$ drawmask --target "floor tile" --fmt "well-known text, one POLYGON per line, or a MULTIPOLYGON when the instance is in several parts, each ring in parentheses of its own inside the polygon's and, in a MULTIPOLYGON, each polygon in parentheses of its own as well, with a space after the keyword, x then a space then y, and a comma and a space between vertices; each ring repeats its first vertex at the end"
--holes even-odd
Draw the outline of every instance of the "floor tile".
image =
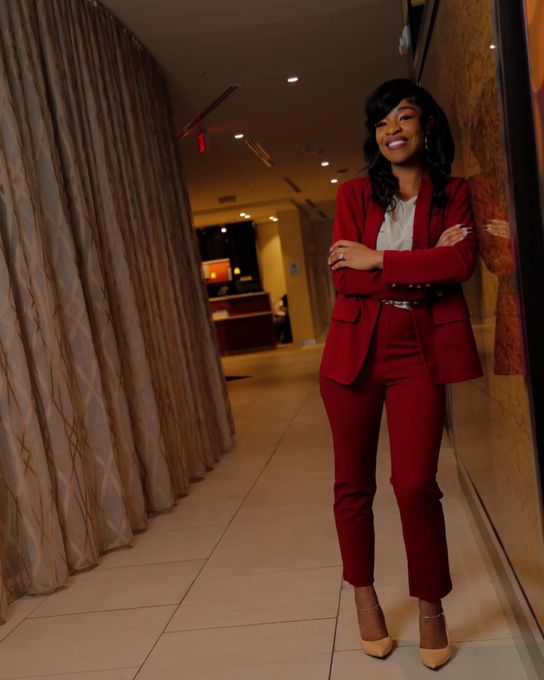
POLYGON ((339 565, 341 561, 336 534, 332 531, 311 530, 307 531, 289 531, 270 534, 245 534, 241 532, 220 543, 202 571, 202 576, 211 576, 262 572, 266 572, 334 566, 339 565))
POLYGON ((7 613, 6 622, 0 625, 0 642, 9 634, 28 616, 38 607, 46 601, 49 595, 37 596, 27 596, 29 595, 18 598, 8 606, 7 613))
POLYGON ((318 620, 282 623, 169 633, 162 637, 137 676, 137 680, 187 680, 305 680, 328 680, 335 619, 318 620))
POLYGON ((244 507, 258 507, 270 505, 274 506, 287 504, 304 506, 309 503, 319 503, 331 507, 333 500, 333 486, 324 479, 308 477, 297 479, 275 477, 269 480, 265 477, 257 482, 244 502, 244 507))
POLYGON ((178 604, 204 564, 203 559, 193 561, 175 562, 106 569, 95 569, 91 571, 77 574, 70 578, 66 588, 53 594, 39 607, 32 613, 30 618, 78 613, 125 609, 159 605, 178 604))
POLYGON ((141 665, 174 611, 175 607, 152 607, 112 612, 57 616, 40 619, 27 619, 0 644, 0 679, 25 678, 29 676, 68 673, 80 673, 93 670, 125 669, 141 665))
POLYGON ((244 533, 249 536, 251 534, 262 534, 309 531, 336 531, 332 506, 319 503, 308 503, 302 512, 299 505, 287 505, 252 507, 242 507, 236 514, 225 535, 224 540, 226 541, 235 536, 244 533))
POLYGON ((137 666, 133 668, 121 669, 102 671, 94 671, 79 673, 71 673, 58 675, 36 676, 28 677, 20 680, 33 680, 31 678, 45 680, 133 680, 139 669, 137 666))
POLYGON ((208 557, 224 531, 224 525, 216 526, 190 527, 164 531, 150 530, 135 537, 135 543, 132 547, 122 548, 106 554, 97 569, 116 567, 200 559, 208 557))
POLYGON ((336 617, 341 567, 319 569, 306 569, 278 572, 202 578, 195 583, 168 626, 168 631, 296 620, 336 617))

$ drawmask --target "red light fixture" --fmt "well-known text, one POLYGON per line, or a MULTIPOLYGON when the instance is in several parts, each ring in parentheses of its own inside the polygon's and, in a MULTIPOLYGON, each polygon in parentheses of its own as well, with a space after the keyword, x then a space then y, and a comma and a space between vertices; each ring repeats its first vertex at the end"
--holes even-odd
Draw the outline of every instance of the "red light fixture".
POLYGON ((208 149, 208 141, 207 134, 205 130, 200 130, 197 134, 197 149, 199 154, 205 153, 208 149))

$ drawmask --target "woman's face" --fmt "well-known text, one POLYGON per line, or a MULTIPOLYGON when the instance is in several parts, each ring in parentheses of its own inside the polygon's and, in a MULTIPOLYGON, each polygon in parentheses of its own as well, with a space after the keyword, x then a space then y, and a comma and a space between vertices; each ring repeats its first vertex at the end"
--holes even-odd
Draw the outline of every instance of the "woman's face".
POLYGON ((422 112, 421 108, 405 99, 402 100, 375 126, 376 141, 382 155, 394 165, 411 165, 415 163, 421 163, 424 151, 425 131, 422 127, 421 122, 422 112))

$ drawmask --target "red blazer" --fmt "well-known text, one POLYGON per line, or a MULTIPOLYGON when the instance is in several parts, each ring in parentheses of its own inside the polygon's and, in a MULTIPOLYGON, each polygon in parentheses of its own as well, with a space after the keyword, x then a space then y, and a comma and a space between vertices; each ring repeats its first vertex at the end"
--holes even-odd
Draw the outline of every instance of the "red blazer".
MULTIPOLYGON (((320 374, 344 385, 354 382, 364 362, 381 306, 379 298, 406 300, 431 298, 432 303, 415 306, 410 312, 413 316, 422 353, 432 382, 436 384, 450 383, 482 377, 482 370, 461 282, 470 278, 476 264, 477 242, 474 232, 454 246, 434 247, 444 229, 459 223, 474 227, 467 181, 460 178, 451 178, 445 189, 448 202, 443 209, 431 208, 432 184, 429 172, 425 171, 416 204, 412 251, 385 250, 382 270, 365 271, 343 268, 332 271, 332 278, 337 294, 320 368, 320 374)), ((357 178, 343 183, 338 189, 332 242, 342 239, 361 242, 375 250, 378 233, 384 218, 384 209, 371 199, 372 188, 369 178, 357 178)))

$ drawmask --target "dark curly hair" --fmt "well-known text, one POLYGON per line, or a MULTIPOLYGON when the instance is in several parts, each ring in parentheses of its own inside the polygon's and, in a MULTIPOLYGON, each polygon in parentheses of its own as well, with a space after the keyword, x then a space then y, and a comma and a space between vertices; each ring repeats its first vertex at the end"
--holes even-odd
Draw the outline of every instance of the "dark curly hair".
POLYGON ((424 161, 425 166, 429 169, 433 187, 432 205, 438 208, 443 207, 447 202, 444 189, 450 178, 451 166, 454 158, 455 148, 447 117, 442 109, 431 95, 423 88, 408 79, 401 78, 385 82, 370 94, 365 104, 366 124, 369 134, 364 146, 364 155, 367 162, 367 169, 373 188, 373 199, 386 210, 394 208, 399 188, 398 180, 391 171, 391 163, 380 153, 375 134, 375 127, 403 98, 420 107, 422 111, 421 120, 422 127, 432 118, 432 126, 428 133, 424 161))

